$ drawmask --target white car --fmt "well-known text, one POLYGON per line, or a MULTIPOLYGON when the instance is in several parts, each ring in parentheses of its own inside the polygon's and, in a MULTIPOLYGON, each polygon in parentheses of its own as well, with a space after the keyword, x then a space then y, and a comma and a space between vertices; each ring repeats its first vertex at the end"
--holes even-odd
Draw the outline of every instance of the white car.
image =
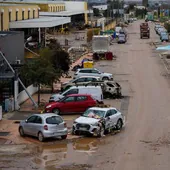
POLYGON ((74 78, 76 78, 84 76, 90 76, 88 75, 93 76, 100 77, 103 81, 106 80, 113 80, 113 75, 110 73, 106 73, 102 72, 95 68, 84 68, 82 69, 78 69, 78 71, 74 74, 74 78))
POLYGON ((104 108, 97 107, 94 107, 87 109, 82 116, 81 116, 74 121, 72 131, 73 134, 81 134, 79 133, 88 134, 92 134, 90 135, 101 137, 106 132, 110 132, 110 130, 114 129, 121 130, 125 123, 125 116, 121 115, 123 114, 115 108, 114 107, 104 108))

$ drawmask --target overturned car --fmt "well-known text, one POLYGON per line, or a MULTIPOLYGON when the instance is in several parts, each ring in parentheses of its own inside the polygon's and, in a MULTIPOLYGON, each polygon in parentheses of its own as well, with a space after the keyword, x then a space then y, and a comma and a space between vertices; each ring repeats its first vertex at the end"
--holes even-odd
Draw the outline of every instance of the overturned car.
POLYGON ((108 133, 112 130, 116 129, 117 130, 121 130, 125 123, 125 118, 120 111, 113 107, 105 108, 96 107, 92 107, 92 108, 87 109, 82 116, 81 116, 74 121, 72 129, 72 133, 76 135, 83 134, 89 134, 94 136, 101 137, 106 133, 108 132, 108 133))

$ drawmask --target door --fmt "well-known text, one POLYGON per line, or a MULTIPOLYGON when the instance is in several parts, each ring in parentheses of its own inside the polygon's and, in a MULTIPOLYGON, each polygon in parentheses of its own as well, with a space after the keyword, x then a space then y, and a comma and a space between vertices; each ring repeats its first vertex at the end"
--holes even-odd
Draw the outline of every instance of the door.
POLYGON ((112 124, 114 127, 117 123, 119 115, 117 114, 117 110, 113 109, 109 110, 111 111, 111 116, 112 124))
POLYGON ((112 127, 113 125, 113 121, 112 123, 113 118, 112 117, 112 113, 110 109, 109 112, 108 110, 105 116, 106 125, 105 123, 105 129, 108 129, 112 127))
POLYGON ((37 116, 32 116, 28 118, 27 121, 24 126, 24 131, 26 134, 33 135, 35 134, 33 130, 37 116))
POLYGON ((94 76, 100 76, 100 72, 99 71, 94 69, 95 70, 91 70, 91 75, 94 76))
POLYGON ((78 96, 76 97, 75 108, 77 110, 74 110, 78 113, 82 113, 87 109, 88 105, 87 100, 87 96, 78 96))
POLYGON ((75 102, 75 97, 73 96, 69 96, 67 97, 62 101, 63 103, 62 107, 60 108, 61 110, 61 112, 66 113, 74 113, 76 111, 75 102))
POLYGON ((39 116, 37 116, 36 120, 33 122, 35 122, 33 126, 32 127, 31 131, 33 131, 33 135, 36 136, 38 135, 38 132, 42 130, 43 126, 42 122, 42 118, 39 116))
POLYGON ((75 89, 71 89, 62 94, 64 96, 70 95, 73 94, 78 94, 79 90, 77 88, 75 89))

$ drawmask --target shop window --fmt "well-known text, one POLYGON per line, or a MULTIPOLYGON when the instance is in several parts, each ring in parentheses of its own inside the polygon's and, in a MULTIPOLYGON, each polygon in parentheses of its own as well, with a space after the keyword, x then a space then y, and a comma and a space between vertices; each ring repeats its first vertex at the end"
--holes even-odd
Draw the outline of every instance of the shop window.
POLYGON ((24 20, 24 11, 22 11, 22 20, 24 20))
POLYGON ((3 12, 1 12, 1 31, 3 31, 3 25, 4 19, 3 12))
POLYGON ((30 19, 30 10, 28 10, 28 19, 30 19))
POLYGON ((9 22, 11 22, 11 10, 9 13, 9 22))
POLYGON ((18 21, 18 11, 16 11, 16 21, 18 21))

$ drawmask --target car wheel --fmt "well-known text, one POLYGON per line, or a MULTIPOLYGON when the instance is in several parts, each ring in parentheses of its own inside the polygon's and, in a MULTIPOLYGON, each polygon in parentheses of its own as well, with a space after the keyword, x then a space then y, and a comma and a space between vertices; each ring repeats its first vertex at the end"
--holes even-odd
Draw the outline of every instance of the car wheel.
POLYGON ((100 137, 104 136, 105 130, 104 126, 101 126, 100 130, 97 136, 100 137))
POLYGON ((25 135, 23 128, 24 127, 19 127, 19 130, 20 136, 24 137, 25 135))
POLYGON ((60 114, 60 110, 56 108, 55 109, 54 108, 52 112, 59 115, 60 114))
POLYGON ((44 137, 41 131, 40 133, 39 131, 38 136, 38 140, 41 142, 43 142, 45 138, 44 137))
POLYGON ((61 136, 62 139, 66 139, 67 137, 67 135, 65 135, 61 136))
POLYGON ((117 122, 116 127, 117 130, 121 130, 123 126, 123 123, 121 119, 120 118, 117 122))
POLYGON ((103 77, 102 80, 105 81, 109 80, 109 78, 107 77, 103 77))

